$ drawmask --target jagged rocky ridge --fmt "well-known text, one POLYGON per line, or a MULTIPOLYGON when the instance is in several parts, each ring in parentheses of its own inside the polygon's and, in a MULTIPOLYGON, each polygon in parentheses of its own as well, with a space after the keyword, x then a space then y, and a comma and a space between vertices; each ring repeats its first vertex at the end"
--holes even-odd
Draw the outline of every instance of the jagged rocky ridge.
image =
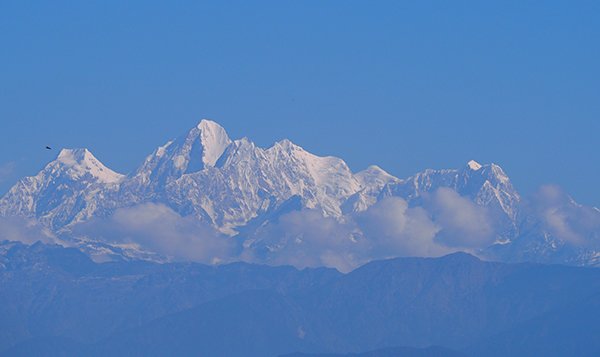
MULTIPOLYGON (((294 260, 278 259, 277 255, 289 246, 307 244, 309 232, 291 232, 291 237, 279 220, 293 212, 308 211, 344 228, 341 244, 357 246, 349 249, 350 268, 364 262, 365 258, 355 258, 359 251, 371 249, 377 230, 369 232, 351 221, 373 216, 369 209, 393 199, 406 203, 409 214, 419 215, 422 207, 430 217, 434 242, 451 250, 467 250, 482 257, 507 261, 527 260, 578 265, 598 265, 600 260, 600 213, 597 209, 581 206, 560 192, 552 192, 535 202, 523 200, 500 166, 493 164, 482 165, 472 160, 462 168, 451 170, 427 170, 406 179, 398 179, 375 165, 355 174, 340 158, 315 156, 286 139, 266 149, 258 147, 247 138, 231 140, 224 129, 213 121, 203 120, 185 135, 158 148, 146 158, 140 167, 127 176, 108 169, 86 149, 63 149, 57 157, 35 176, 22 179, 0 199, 0 215, 6 217, 18 216, 37 221, 70 245, 75 245, 94 256, 110 259, 132 257, 157 260, 170 258, 168 254, 131 242, 120 244, 84 234, 77 228, 92 221, 110 217, 120 210, 147 204, 163 206, 189 221, 199 222, 210 229, 221 239, 235 242, 236 259, 300 265, 337 265, 332 259, 303 264, 294 260), (486 218, 480 222, 463 217, 463 225, 484 225, 486 238, 477 244, 461 242, 459 237, 482 227, 467 227, 467 231, 444 229, 444 212, 439 213, 439 202, 443 203, 451 199, 462 204, 445 208, 464 212, 481 209, 486 218), (577 217, 584 217, 584 224, 579 224, 577 217), (447 243, 457 238, 460 244, 447 243)), ((451 226, 462 217, 445 218, 451 226)), ((428 250, 433 255, 440 255, 448 250, 428 250)), ((196 240, 205 239, 203 231, 196 240)), ((401 234, 392 239, 403 240, 401 234)))

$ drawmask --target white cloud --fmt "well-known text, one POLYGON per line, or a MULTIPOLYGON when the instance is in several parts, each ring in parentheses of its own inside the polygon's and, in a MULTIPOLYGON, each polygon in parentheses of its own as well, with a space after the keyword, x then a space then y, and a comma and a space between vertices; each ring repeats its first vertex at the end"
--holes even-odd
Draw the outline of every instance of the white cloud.
POLYGON ((364 212, 359 214, 356 218, 370 245, 370 259, 376 259, 403 256, 438 256, 447 253, 448 249, 436 243, 434 239, 439 229, 431 219, 426 211, 421 208, 409 208, 406 201, 398 197, 389 197, 381 200, 364 212))
MULTIPOLYGON (((487 246, 493 238, 494 230, 486 210, 449 189, 441 189, 424 198, 424 207, 410 207, 406 201, 398 197, 384 198, 363 212, 338 218, 326 217, 318 210, 306 209, 287 213, 261 227, 248 238, 242 251, 235 243, 235 239, 220 234, 212 227, 192 217, 183 217, 165 205, 150 203, 118 209, 110 217, 98 218, 76 225, 72 234, 110 243, 125 244, 135 244, 144 249, 179 260, 188 260, 206 263, 225 262, 240 260, 278 265, 293 265, 299 268, 325 266, 336 268, 341 271, 348 271, 371 260, 405 256, 439 256, 459 250, 473 251, 487 246)), ((37 240, 49 242, 52 238, 48 233, 33 221, 3 218, 0 222, 0 229, 6 239, 32 243, 37 240)), ((549 224, 562 232, 569 231, 552 219, 548 219, 549 224)))
POLYGON ((118 209, 112 216, 105 218, 96 218, 75 227, 73 232, 77 235, 81 235, 111 243, 135 243, 145 249, 180 260, 188 260, 209 263, 227 261, 231 254, 232 242, 230 238, 218 234, 214 229, 192 217, 182 217, 173 210, 162 204, 147 203, 132 207, 118 209))
POLYGON ((494 240, 494 229, 486 209, 448 189, 441 189, 427 197, 425 207, 410 207, 406 201, 399 197, 384 198, 363 212, 338 219, 323 216, 322 212, 315 210, 304 210, 288 213, 260 228, 255 235, 250 238, 252 242, 242 255, 243 260, 255 262, 264 262, 275 265, 290 264, 300 268, 322 266, 334 267, 341 271, 348 271, 368 261, 403 256, 435 257, 461 250, 475 252, 477 248, 487 247, 494 240))
POLYGON ((12 217, 0 217, 0 240, 19 241, 28 244, 32 244, 38 241, 45 243, 59 243, 59 241, 50 231, 39 224, 36 220, 22 217, 10 216, 12 217))
POLYGON ((264 227, 258 231, 254 238, 257 242, 242 254, 242 260, 264 262, 274 265, 292 265, 299 268, 325 266, 336 268, 341 271, 348 271, 362 263, 362 257, 358 254, 364 246, 364 241, 357 236, 353 222, 342 222, 330 217, 324 217, 320 211, 307 209, 299 211, 295 211, 282 215, 278 220, 264 227))
MULTIPOLYGON (((412 207, 400 197, 384 198, 363 212, 338 218, 326 217, 318 210, 311 209, 289 212, 261 227, 247 239, 243 250, 235 244, 235 239, 224 236, 207 224, 200 222, 195 217, 183 217, 165 205, 150 203, 116 210, 110 217, 93 219, 74 227, 73 233, 109 243, 135 244, 144 249, 180 260, 187 260, 210 263, 240 260, 278 265, 287 264, 300 268, 326 266, 348 271, 371 260, 405 256, 438 256, 461 250, 475 253, 493 243, 496 233, 495 220, 489 210, 448 188, 442 188, 423 197, 423 207, 412 207)), ((529 208, 548 232, 570 244, 578 247, 600 242, 600 211, 591 208, 580 206, 556 186, 543 186, 529 202, 529 208)), ((34 220, 16 217, 0 217, 0 240, 14 240, 30 244, 35 242, 58 243, 58 239, 34 220)))
POLYGON ((487 246, 494 242, 495 238, 494 222, 487 208, 476 204, 469 199, 461 196, 456 192, 448 188, 441 188, 426 197, 425 206, 435 223, 440 229, 436 237, 436 241, 443 245, 450 247, 469 249, 470 248, 482 248, 487 246))
POLYGON ((600 240, 600 212, 590 207, 586 207, 578 204, 571 199, 560 187, 553 185, 544 185, 533 196, 529 203, 530 208, 540 221, 546 230, 556 237, 571 245, 581 247, 591 244, 598 244, 600 240))

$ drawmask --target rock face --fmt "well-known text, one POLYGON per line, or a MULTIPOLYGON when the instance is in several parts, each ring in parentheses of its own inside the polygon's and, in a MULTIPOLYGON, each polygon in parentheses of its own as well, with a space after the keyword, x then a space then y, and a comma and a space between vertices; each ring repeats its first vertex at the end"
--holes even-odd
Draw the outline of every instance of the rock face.
MULTIPOLYGON (((266 149, 258 147, 247 138, 231 140, 224 129, 213 121, 203 120, 186 134, 159 147, 134 171, 126 176, 108 169, 86 149, 65 149, 36 176, 23 178, 0 200, 0 215, 34 218, 57 234, 72 236, 73 228, 94 218, 109 217, 120 209, 148 203, 163 204, 181 216, 207 224, 224 235, 243 241, 248 237, 256 237, 255 231, 278 221, 280 216, 295 210, 310 210, 343 223, 390 197, 401 198, 411 207, 425 207, 434 219, 436 213, 428 208, 432 198, 441 190, 449 190, 476 206, 484 209, 486 215, 493 218, 493 242, 472 251, 481 256, 510 261, 527 260, 597 266, 600 262, 600 211, 579 205, 566 196, 541 206, 522 199, 500 166, 469 161, 463 168, 450 170, 426 170, 406 179, 398 179, 376 166, 354 174, 341 158, 316 156, 285 139, 266 149), (569 229, 568 223, 581 228, 569 229), (584 224, 576 224, 581 217, 584 224)), ((348 239, 358 236, 368 240, 369 236, 363 232, 353 232, 348 239)))

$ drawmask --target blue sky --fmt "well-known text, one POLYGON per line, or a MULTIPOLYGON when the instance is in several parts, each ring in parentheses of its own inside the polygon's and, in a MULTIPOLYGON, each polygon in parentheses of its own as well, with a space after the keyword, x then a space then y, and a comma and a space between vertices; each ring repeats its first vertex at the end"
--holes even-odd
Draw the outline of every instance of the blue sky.
POLYGON ((426 168, 459 167, 471 159, 501 164, 520 191, 527 193, 548 182, 560 185, 582 203, 599 206, 600 65, 600 2, 504 1, 500 2, 396 1, 291 1, 157 2, 94 1, 44 2, 4 1, 0 3, 0 192, 4 192, 21 176, 34 174, 58 152, 47 152, 42 147, 87 147, 107 166, 124 173, 132 170, 157 146, 189 129, 202 118, 210 118, 222 124, 233 138, 248 136, 263 147, 286 137, 316 154, 342 156, 355 171, 376 163, 396 176, 405 177, 426 168))

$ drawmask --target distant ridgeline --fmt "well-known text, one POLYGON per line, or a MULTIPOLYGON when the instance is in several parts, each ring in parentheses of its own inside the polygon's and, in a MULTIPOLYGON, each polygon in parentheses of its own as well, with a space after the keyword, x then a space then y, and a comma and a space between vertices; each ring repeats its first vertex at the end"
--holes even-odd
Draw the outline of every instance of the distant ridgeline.
POLYGON ((0 355, 89 356, 135 355, 152 356, 273 356, 290 354, 294 356, 335 356, 361 352, 360 356, 599 356, 600 349, 600 269, 549 265, 484 262, 464 252, 438 258, 399 258, 369 263, 347 274, 326 268, 303 269, 236 263, 215 266, 195 263, 156 263, 141 261, 95 263, 77 249, 39 243, 29 245, 5 241, 0 246, 0 355))
POLYGON ((424 171, 406 179, 395 178, 375 165, 354 174, 340 158, 316 156, 285 139, 265 149, 244 138, 232 141, 220 125, 204 119, 186 134, 159 147, 134 171, 127 175, 116 173, 105 166, 86 149, 64 149, 35 176, 23 178, 0 199, 0 228, 5 226, 3 239, 34 243, 39 240, 78 248, 97 261, 141 259, 160 262, 187 261, 218 263, 241 261, 301 267, 327 266, 349 271, 371 260, 403 256, 439 256, 458 251, 468 252, 484 259, 512 262, 527 261, 597 267, 600 263, 600 212, 597 208, 581 206, 556 187, 544 187, 530 198, 523 199, 514 188, 505 172, 496 164, 482 165, 472 160, 460 169, 424 171))

